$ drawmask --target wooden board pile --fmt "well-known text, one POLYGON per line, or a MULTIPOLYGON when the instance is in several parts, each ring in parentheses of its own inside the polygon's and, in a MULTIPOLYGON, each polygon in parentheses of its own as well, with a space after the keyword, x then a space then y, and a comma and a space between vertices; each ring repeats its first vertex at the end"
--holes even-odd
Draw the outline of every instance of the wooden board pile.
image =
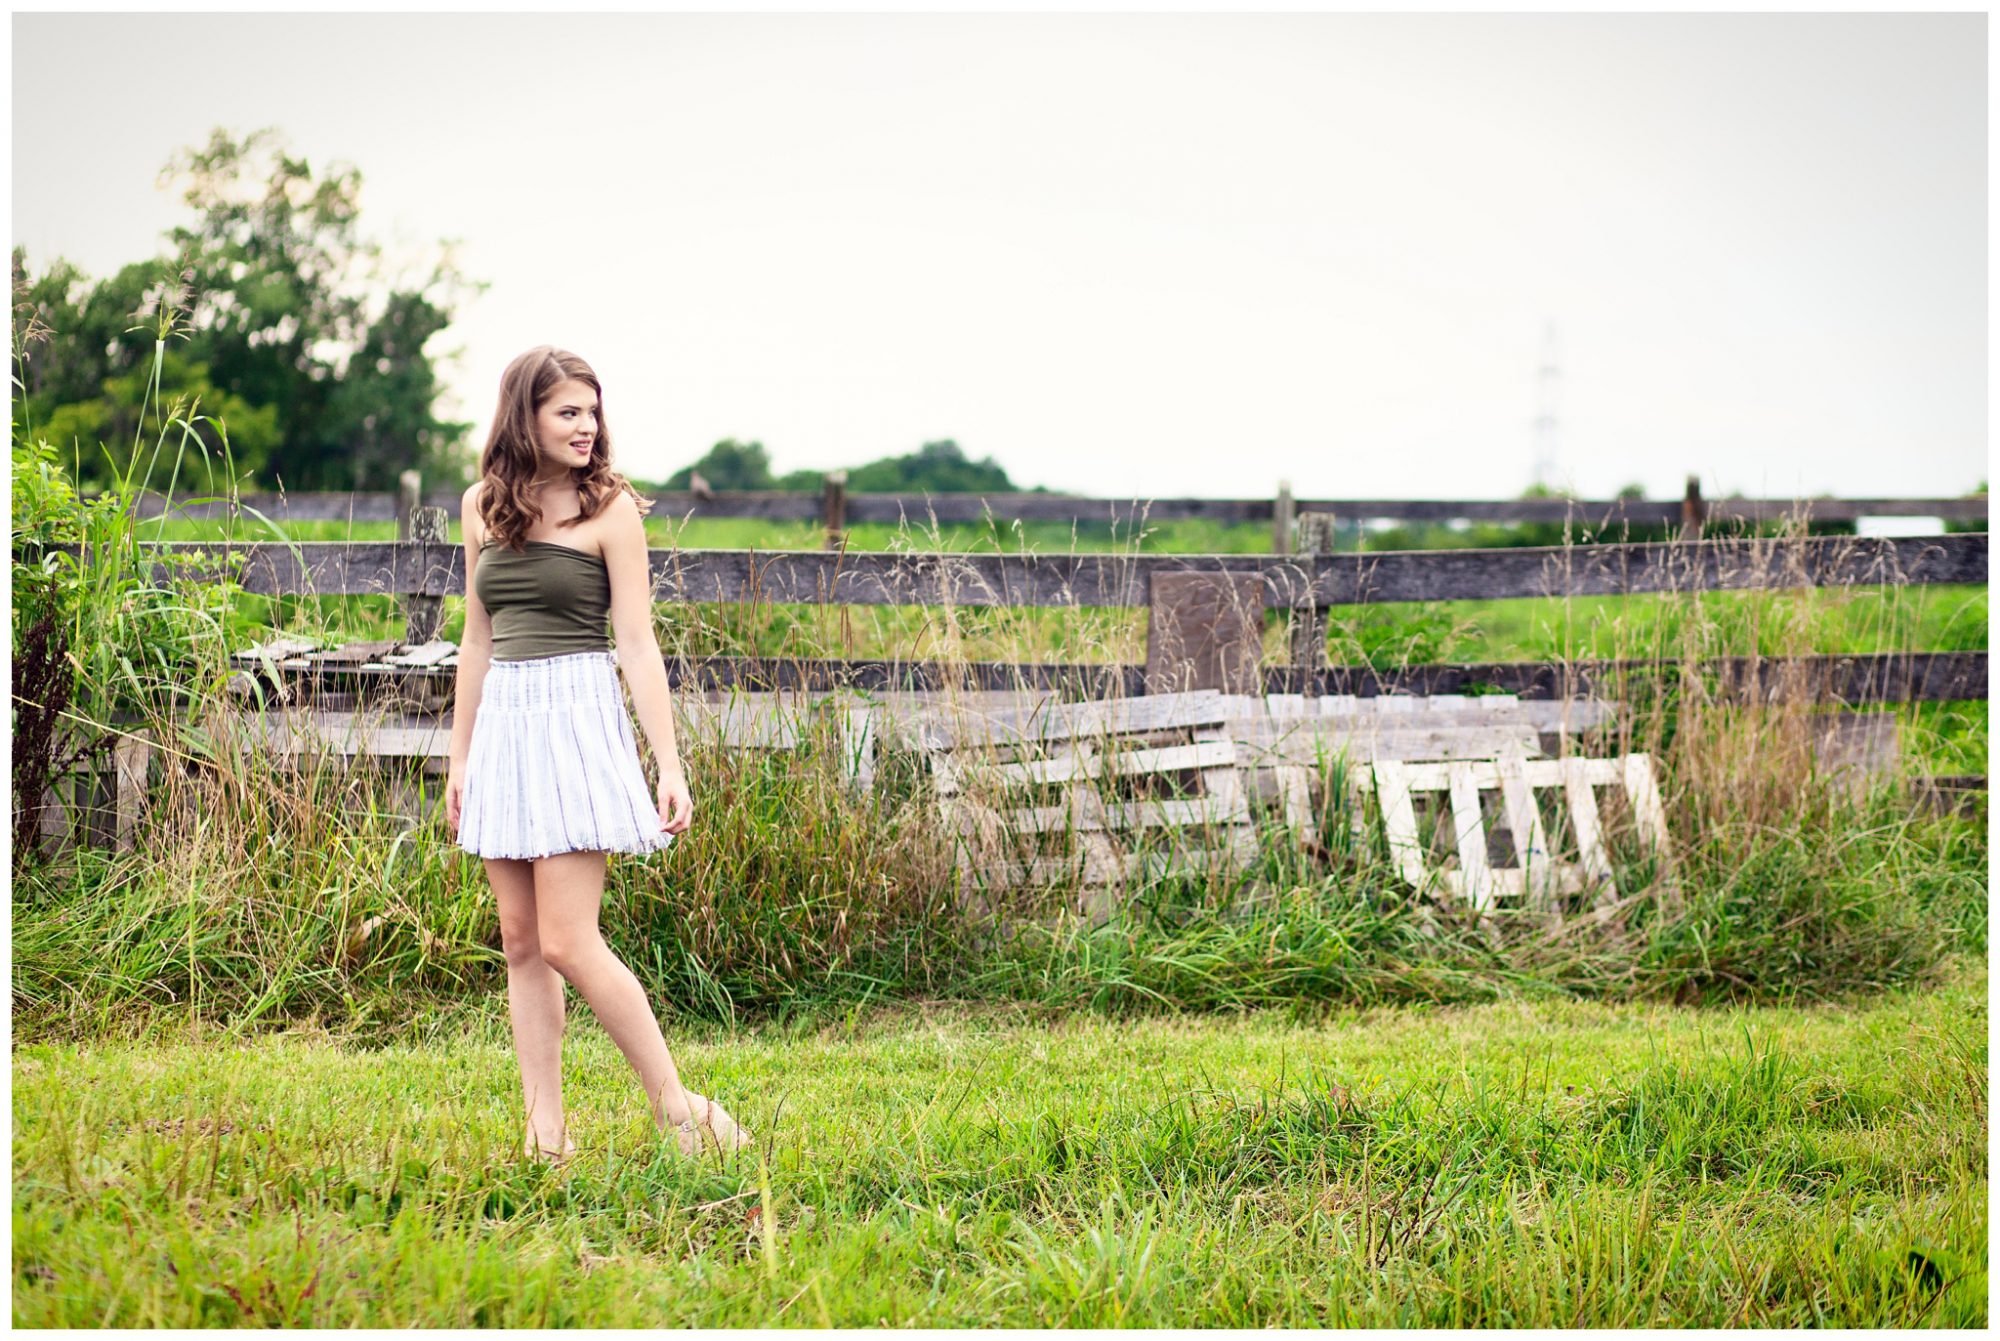
POLYGON ((1078 909, 1099 920, 1115 907, 1122 885, 1170 871, 1241 870, 1259 853, 1251 800, 1268 797, 1296 843, 1316 843, 1314 816, 1329 798, 1315 794, 1336 755, 1347 762, 1344 808, 1364 849, 1372 840, 1365 799, 1374 796, 1397 874, 1421 893, 1444 892, 1486 913, 1501 897, 1559 923, 1563 896, 1590 891, 1594 917, 1610 918, 1649 891, 1672 891, 1669 839, 1649 758, 1639 753, 1612 759, 1542 758, 1543 738, 1616 722, 1613 704, 1525 704, 1509 695, 1400 698, 1237 696, 1200 691, 1067 705, 1039 696, 992 696, 982 703, 902 705, 900 723, 888 731, 923 748, 946 821, 955 829, 962 891, 997 891, 1024 885, 1066 885, 1080 890, 1078 909), (1637 896, 1620 897, 1593 789, 1621 787, 1635 817, 1639 839, 1657 857, 1656 880, 1637 896), (1535 799, 1537 789, 1554 794, 1559 831, 1577 847, 1576 860, 1561 859, 1535 799), (1441 821, 1432 837, 1450 840, 1438 854, 1419 838, 1418 810, 1431 799, 1441 821), (1166 799, 1125 794, 1169 774, 1190 794, 1166 799), (1499 823, 1489 826, 1483 794, 1491 793, 1499 823))
MULTIPOLYGON (((932 780, 942 815, 955 837, 961 892, 976 903, 984 893, 1036 886, 1076 889, 1079 911, 1101 920, 1133 883, 1177 872, 1212 876, 1245 869, 1259 856, 1258 811, 1288 830, 1280 842, 1315 845, 1317 814, 1345 814, 1359 851, 1376 847, 1377 825, 1398 876, 1416 890, 1460 899, 1480 912, 1515 906, 1560 922, 1564 903, 1585 894, 1593 916, 1610 917, 1640 896, 1619 891, 1596 793, 1608 787, 1623 796, 1639 839, 1658 859, 1652 889, 1672 892, 1672 853, 1649 758, 1550 758, 1565 738, 1617 722, 1616 703, 1523 701, 1513 696, 1227 695, 1208 690, 1071 703, 1041 691, 843 694, 721 692, 674 695, 679 732, 733 750, 796 750, 816 719, 832 715, 847 776, 859 795, 872 790, 882 741, 915 749, 932 780), (1337 775, 1345 794, 1328 797, 1324 787, 1337 775)), ((440 771, 449 742, 449 719, 397 720, 392 714, 319 710, 272 714, 251 725, 248 739, 268 750, 415 757, 440 771)), ((448 670, 456 659, 453 645, 356 644, 317 653, 304 641, 279 640, 237 655, 239 666, 312 678, 448 670)))
POLYGON ((956 857, 964 893, 977 883, 990 890, 1029 885, 1070 885, 1083 890, 1083 912, 1108 916, 1114 890, 1134 876, 1241 867, 1257 854, 1257 838, 1221 694, 1207 691, 1060 704, 1045 700, 1026 706, 969 709, 963 704, 927 708, 903 726, 924 752, 946 822, 958 835, 956 857))

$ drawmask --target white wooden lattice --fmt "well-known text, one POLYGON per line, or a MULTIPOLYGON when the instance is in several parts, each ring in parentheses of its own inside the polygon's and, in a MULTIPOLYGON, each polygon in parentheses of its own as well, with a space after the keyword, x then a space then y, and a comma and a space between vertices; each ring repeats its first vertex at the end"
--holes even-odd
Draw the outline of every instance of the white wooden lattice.
POLYGON ((1606 785, 1624 789, 1641 839, 1659 860, 1656 884, 1664 893, 1673 885, 1671 841, 1650 756, 1639 752, 1616 758, 1529 759, 1512 752, 1495 760, 1419 763, 1382 759, 1354 776, 1358 786, 1372 786, 1378 800, 1391 858, 1403 880, 1421 891, 1438 886, 1484 912, 1500 897, 1522 898, 1530 908, 1559 917, 1561 895, 1595 890, 1594 907, 1604 914, 1622 903, 1605 842, 1595 789, 1606 785), (1457 857, 1456 865, 1431 868, 1419 836, 1413 795, 1422 792, 1445 792, 1457 857), (1551 852, 1534 791, 1560 787, 1578 849, 1576 861, 1560 861, 1551 852), (1496 866, 1490 861, 1480 793, 1497 790, 1518 859, 1515 866, 1496 866))

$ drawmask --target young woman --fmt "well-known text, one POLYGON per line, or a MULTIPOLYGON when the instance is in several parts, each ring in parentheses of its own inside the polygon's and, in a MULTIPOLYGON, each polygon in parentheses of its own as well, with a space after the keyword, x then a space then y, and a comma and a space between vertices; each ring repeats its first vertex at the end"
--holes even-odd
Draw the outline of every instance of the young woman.
POLYGON ((528 1116, 526 1154, 564 1160, 575 1150, 566 1135, 560 1069, 565 980, 573 983, 638 1074, 658 1123, 688 1154, 698 1154, 705 1137, 726 1151, 751 1140, 720 1105, 684 1088, 642 987, 600 936, 598 921, 609 853, 662 850, 691 825, 691 797, 678 754, 666 676, 653 629, 644 501, 611 467, 611 443, 594 371, 574 354, 543 345, 512 360, 502 376, 498 408, 480 462, 480 480, 463 495, 467 614, 459 659, 445 809, 462 848, 482 857, 497 900, 507 968, 508 1001, 528 1116), (658 767, 657 797, 649 796, 617 675, 620 664, 658 767), (622 657, 614 658, 606 638, 607 614, 622 657))

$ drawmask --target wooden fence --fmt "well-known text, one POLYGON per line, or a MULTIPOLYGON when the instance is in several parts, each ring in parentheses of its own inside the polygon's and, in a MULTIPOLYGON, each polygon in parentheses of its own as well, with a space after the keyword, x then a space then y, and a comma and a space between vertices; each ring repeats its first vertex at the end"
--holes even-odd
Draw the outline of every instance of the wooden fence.
MULTIPOLYGON (((1625 525, 1678 527, 1686 538, 1696 538, 1703 524, 1764 523, 1795 516, 1817 522, 1851 522, 1864 517, 1925 516, 1961 523, 1986 519, 1987 497, 1923 498, 1704 499, 1695 480, 1681 499, 1567 499, 1455 500, 1296 498, 1283 486, 1274 497, 1253 499, 1180 498, 1116 499, 1045 493, 942 494, 926 495, 848 493, 843 472, 833 472, 821 493, 762 491, 653 491, 653 517, 744 518, 824 524, 833 549, 849 524, 910 522, 915 525, 1023 521, 1119 525, 1197 518, 1224 524, 1271 524, 1274 554, 1292 553, 1298 517, 1329 514, 1346 522, 1384 520, 1416 522, 1570 523, 1603 535, 1625 525)), ((173 516, 211 519, 229 515, 232 505, 280 521, 390 521, 405 517, 417 506, 443 507, 455 518, 461 500, 456 492, 423 493, 412 475, 397 493, 243 494, 236 502, 200 497, 174 502, 173 516)), ((154 518, 169 510, 166 498, 150 493, 139 500, 137 515, 154 518)))
MULTIPOLYGON (((976 664, 966 672, 985 688, 1095 683, 1107 690, 1218 687, 1230 692, 1456 692, 1483 685, 1533 698, 1587 691, 1589 683, 1645 663, 1419 665, 1395 672, 1324 664, 1324 638, 1296 643, 1291 665, 1262 666, 1265 612, 1282 609, 1316 629, 1328 607, 1367 603, 1581 596, 1880 584, 1986 584, 1989 538, 1983 532, 1918 538, 1807 537, 1359 554, 1207 555, 1114 554, 1013 555, 656 549, 648 553, 655 601, 885 605, 1145 607, 1148 612, 1147 665, 976 664)), ((155 580, 232 577, 253 595, 382 595, 404 598, 410 644, 430 641, 439 625, 441 598, 464 593, 463 548, 440 540, 444 518, 435 510, 420 512, 403 542, 165 542, 146 546, 187 566, 163 561, 155 580)), ((1766 662, 1716 664, 1717 675, 1742 679, 1754 665, 1783 692, 1850 701, 1985 698, 1985 652, 1894 652, 1805 659, 1775 679, 1766 662)), ((679 683, 936 687, 923 663, 723 657, 669 668, 679 683)))
MULTIPOLYGON (((1087 696, 1217 688, 1227 693, 1420 694, 1503 691, 1528 699, 1585 699, 1622 674, 1677 669, 1676 663, 1606 662, 1421 665, 1392 670, 1324 664, 1323 616, 1329 607, 1365 603, 1820 587, 1856 584, 1987 584, 1988 538, 1978 533, 1914 538, 1720 539, 1559 547, 1340 554, 1216 555, 1080 554, 1033 555, 652 549, 648 562, 656 601, 1146 608, 1148 615, 1145 665, 940 663, 745 657, 666 661, 670 682, 678 687, 933 689, 1057 688, 1087 696), (1295 632, 1291 665, 1263 666, 1265 614, 1287 611, 1295 632)), ((303 665, 310 678, 367 680, 436 711, 444 708, 454 672, 448 644, 434 643, 444 596, 464 594, 463 547, 446 542, 445 510, 418 506, 407 512, 396 542, 147 542, 162 557, 153 578, 235 579, 246 592, 265 595, 393 595, 405 603, 407 644, 428 644, 386 665, 373 655, 397 644, 359 645, 316 654, 303 665)), ((1702 666, 1724 692, 1763 701, 1801 697, 1846 704, 1987 698, 1985 651, 1916 651, 1771 659, 1724 658, 1702 666)), ((141 734, 125 738, 117 758, 113 834, 128 842, 150 752, 141 734)), ((59 546, 88 563, 80 546, 59 546)))
MULTIPOLYGON (((648 556, 655 600, 906 605, 1130 607, 1148 605, 1161 576, 1197 574, 1244 580, 1266 607, 1313 608, 1364 603, 1522 598, 1867 585, 1986 584, 1988 539, 1984 532, 1924 537, 1814 537, 1276 556, 1103 553, 1020 554, 652 549, 648 556)), ((142 542, 150 552, 193 557, 193 575, 209 580, 233 575, 248 593, 272 595, 463 595, 463 548, 452 541, 415 540, 407 542, 142 542)), ((162 581, 175 569, 164 562, 154 570, 162 581)))

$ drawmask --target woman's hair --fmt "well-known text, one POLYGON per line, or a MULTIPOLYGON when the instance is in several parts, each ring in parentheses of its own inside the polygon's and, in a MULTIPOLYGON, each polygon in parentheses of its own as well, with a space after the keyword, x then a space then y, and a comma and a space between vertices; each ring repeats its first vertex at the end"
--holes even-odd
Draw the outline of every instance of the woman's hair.
POLYGON ((572 353, 544 344, 515 357, 503 371, 497 408, 478 467, 487 486, 480 497, 480 514, 489 538, 518 551, 527 533, 543 514, 528 491, 540 468, 536 433, 537 413, 567 379, 585 382, 598 393, 597 428, 588 462, 572 469, 581 504, 580 513, 557 524, 571 526, 597 515, 621 489, 635 497, 642 514, 652 506, 611 465, 612 438, 604 414, 602 388, 589 364, 572 353))

